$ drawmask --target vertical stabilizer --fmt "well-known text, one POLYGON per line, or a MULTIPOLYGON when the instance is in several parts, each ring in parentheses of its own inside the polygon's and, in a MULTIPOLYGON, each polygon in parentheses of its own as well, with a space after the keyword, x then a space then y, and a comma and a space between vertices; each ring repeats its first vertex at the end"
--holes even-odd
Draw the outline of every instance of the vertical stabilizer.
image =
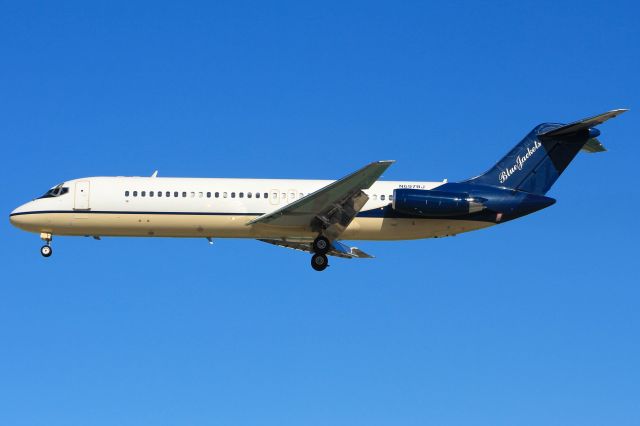
POLYGON ((466 182, 509 188, 526 192, 543 195, 547 192, 581 149, 591 152, 598 152, 606 150, 596 138, 600 133, 594 126, 601 124, 605 121, 628 110, 620 109, 568 124, 546 123, 537 126, 493 167, 485 173, 466 182))

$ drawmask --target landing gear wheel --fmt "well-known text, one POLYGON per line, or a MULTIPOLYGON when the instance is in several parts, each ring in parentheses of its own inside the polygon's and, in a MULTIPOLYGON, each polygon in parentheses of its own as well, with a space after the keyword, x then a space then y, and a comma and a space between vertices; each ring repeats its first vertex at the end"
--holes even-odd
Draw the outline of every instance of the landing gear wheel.
POLYGON ((319 271, 323 271, 328 265, 328 260, 325 254, 314 254, 312 257, 311 261, 311 265, 314 270, 319 271))
POLYGON ((47 245, 45 245, 41 247, 40 251, 42 256, 45 257, 50 257, 52 253, 52 249, 51 246, 47 245))
POLYGON ((319 236, 313 241, 312 246, 313 252, 317 254, 321 254, 323 255, 327 253, 330 249, 330 243, 328 239, 323 236, 319 236))

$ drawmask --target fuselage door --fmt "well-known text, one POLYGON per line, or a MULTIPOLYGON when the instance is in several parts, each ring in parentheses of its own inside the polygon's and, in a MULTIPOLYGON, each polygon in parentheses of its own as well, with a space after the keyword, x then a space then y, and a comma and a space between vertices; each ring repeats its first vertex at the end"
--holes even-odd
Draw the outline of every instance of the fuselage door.
POLYGON ((78 181, 75 185, 74 206, 74 210, 90 210, 90 181, 78 181))

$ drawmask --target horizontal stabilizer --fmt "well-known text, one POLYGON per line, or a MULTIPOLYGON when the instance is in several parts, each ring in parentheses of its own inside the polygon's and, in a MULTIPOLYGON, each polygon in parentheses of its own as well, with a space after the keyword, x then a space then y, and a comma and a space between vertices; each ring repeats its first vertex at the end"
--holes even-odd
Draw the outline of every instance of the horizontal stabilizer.
MULTIPOLYGON (((608 120, 628 111, 628 109, 617 109, 599 115, 561 126, 541 134, 539 135, 544 138, 551 138, 571 135, 591 128, 601 124, 608 120)), ((596 152, 595 150, 590 152, 596 152)))
POLYGON ((590 138, 585 144, 582 148, 583 151, 590 153, 595 153, 608 151, 606 149, 600 141, 596 138, 590 138))

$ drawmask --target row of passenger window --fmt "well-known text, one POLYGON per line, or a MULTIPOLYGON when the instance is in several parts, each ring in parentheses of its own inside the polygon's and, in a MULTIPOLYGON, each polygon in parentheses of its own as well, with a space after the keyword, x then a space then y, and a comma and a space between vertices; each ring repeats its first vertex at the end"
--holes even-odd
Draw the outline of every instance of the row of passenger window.
MULTIPOLYGON (((187 197, 194 198, 198 197, 199 198, 210 198, 213 196, 215 198, 228 198, 228 192, 205 192, 191 192, 181 191, 183 192, 175 191, 174 192, 168 191, 164 192, 160 191, 131 191, 127 190, 125 193, 125 197, 133 196, 134 197, 157 197, 159 198, 164 197, 168 198, 172 196, 178 198, 178 197, 187 198, 187 197)), ((268 192, 261 193, 259 192, 254 193, 247 191, 246 196, 248 198, 268 198, 268 192)), ((242 192, 231 192, 230 194, 231 198, 244 198, 246 193, 242 192)), ((274 197, 277 197, 277 193, 274 193, 274 197)))
MULTIPOLYGON (((215 198, 228 198, 228 192, 210 192, 206 192, 168 191, 132 191, 126 190, 124 194, 126 198, 131 196, 136 197, 147 197, 169 198, 172 196, 176 198, 180 197, 185 198, 189 197, 192 198, 211 198, 212 196, 215 198)), ((266 199, 269 197, 269 193, 251 192, 246 192, 246 198, 262 198, 266 199)), ((230 192, 230 198, 245 198, 245 193, 243 192, 230 192)), ((385 201, 387 197, 384 194, 379 196, 380 201, 385 201)), ((278 192, 272 192, 272 199, 276 199, 278 196, 278 192)), ((292 192, 288 194, 290 199, 294 199, 296 194, 292 192)), ((374 201, 378 199, 377 193, 371 196, 374 201)), ((283 199, 287 198, 287 193, 282 192, 282 197, 283 199)), ((305 194, 299 193, 297 198, 302 198, 305 194)), ((387 200, 392 201, 393 200, 393 196, 389 195, 387 200)))

